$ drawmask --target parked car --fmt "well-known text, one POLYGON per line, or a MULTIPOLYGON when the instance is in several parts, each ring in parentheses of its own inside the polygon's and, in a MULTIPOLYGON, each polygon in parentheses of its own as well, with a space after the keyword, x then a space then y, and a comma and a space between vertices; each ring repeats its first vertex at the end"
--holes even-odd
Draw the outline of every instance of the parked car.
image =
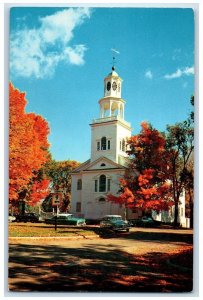
POLYGON ((27 214, 20 215, 16 215, 16 220, 14 221, 19 222, 33 222, 31 223, 39 222, 39 216, 37 214, 33 213, 25 213, 27 214))
POLYGON ((130 223, 128 221, 124 221, 120 215, 105 215, 102 219, 100 223, 100 228, 104 228, 109 229, 115 231, 124 231, 129 232, 130 227, 130 223))
POLYGON ((9 213, 8 221, 11 222, 12 222, 16 220, 16 217, 10 214, 9 213))
POLYGON ((81 226, 86 225, 85 219, 83 218, 78 218, 73 216, 73 214, 58 214, 58 215, 51 218, 45 220, 45 223, 50 224, 55 224, 57 218, 57 224, 60 225, 72 225, 81 226))
POLYGON ((154 227, 158 225, 158 222, 152 219, 151 217, 143 216, 142 218, 137 220, 135 223, 136 226, 141 227, 154 227))

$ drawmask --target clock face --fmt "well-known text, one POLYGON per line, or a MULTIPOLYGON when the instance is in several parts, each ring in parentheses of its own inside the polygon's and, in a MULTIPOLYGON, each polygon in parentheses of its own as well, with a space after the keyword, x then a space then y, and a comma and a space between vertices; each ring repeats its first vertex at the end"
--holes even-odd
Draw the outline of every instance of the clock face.
POLYGON ((112 85, 113 90, 115 91, 117 87, 117 85, 115 81, 114 81, 112 85))
POLYGON ((109 81, 107 84, 107 90, 109 91, 111 88, 111 83, 109 81))

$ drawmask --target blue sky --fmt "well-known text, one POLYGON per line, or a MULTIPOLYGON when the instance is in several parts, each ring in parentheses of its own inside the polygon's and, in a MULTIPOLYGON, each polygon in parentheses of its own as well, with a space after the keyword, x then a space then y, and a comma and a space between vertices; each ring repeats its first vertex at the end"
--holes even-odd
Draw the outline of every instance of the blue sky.
POLYGON ((92 119, 99 117, 99 109, 98 100, 103 97, 103 79, 111 71, 112 61, 112 54, 111 47, 116 49, 121 53, 116 55, 116 70, 123 79, 122 97, 126 100, 125 113, 125 119, 133 126, 133 135, 140 131, 140 123, 144 120, 148 121, 157 129, 164 131, 167 124, 172 124, 186 119, 191 109, 189 100, 194 91, 194 18, 192 9, 162 8, 92 8, 66 8, 30 7, 24 8, 20 7, 11 9, 10 24, 10 78, 14 85, 22 91, 26 91, 28 103, 25 111, 40 114, 49 122, 51 132, 49 139, 53 158, 57 160, 73 159, 81 162, 89 159, 91 137, 90 124, 92 119))

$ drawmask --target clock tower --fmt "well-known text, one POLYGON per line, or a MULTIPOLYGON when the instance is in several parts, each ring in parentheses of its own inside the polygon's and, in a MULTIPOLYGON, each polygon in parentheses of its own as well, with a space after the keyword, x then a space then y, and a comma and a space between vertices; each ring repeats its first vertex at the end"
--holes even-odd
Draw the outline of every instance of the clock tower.
POLYGON ((94 119, 91 125, 92 131, 91 158, 91 162, 102 156, 106 157, 119 164, 122 157, 127 157, 126 150, 127 138, 131 137, 131 125, 124 120, 124 114, 125 100, 121 97, 122 87, 122 79, 115 70, 114 66, 111 71, 104 79, 104 97, 99 100, 100 114, 100 119, 94 119))

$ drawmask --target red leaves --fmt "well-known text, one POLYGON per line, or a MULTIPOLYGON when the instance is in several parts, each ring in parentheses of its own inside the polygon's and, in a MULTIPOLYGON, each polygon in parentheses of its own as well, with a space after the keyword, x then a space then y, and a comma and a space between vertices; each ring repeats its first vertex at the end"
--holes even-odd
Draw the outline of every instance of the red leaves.
POLYGON ((43 179, 43 180, 39 182, 40 181, 34 181, 33 185, 32 183, 31 191, 29 199, 29 204, 32 206, 42 199, 43 199, 50 193, 49 188, 50 181, 46 179, 43 179))
POLYGON ((107 195, 107 200, 116 203, 123 205, 125 205, 127 207, 133 203, 135 198, 133 194, 129 188, 125 187, 124 188, 123 194, 122 192, 120 195, 121 196, 115 196, 111 194, 107 195))
POLYGON ((122 192, 118 197, 111 195, 108 199, 117 203, 124 204, 129 207, 138 207, 144 209, 153 209, 157 211, 164 209, 168 210, 169 206, 168 198, 170 200, 171 192, 171 184, 166 180, 168 179, 167 174, 171 167, 168 158, 168 153, 165 148, 166 142, 164 135, 157 130, 153 129, 151 125, 145 122, 142 122, 141 127, 141 132, 137 135, 131 137, 128 141, 129 149, 128 153, 131 158, 131 162, 126 170, 125 178, 120 181, 120 184, 122 192))
POLYGON ((43 118, 32 113, 29 114, 25 112, 26 99, 25 98, 25 93, 22 93, 10 83, 9 88, 9 137, 9 199, 11 200, 18 199, 18 193, 26 188, 33 176, 33 172, 38 171, 45 163, 48 159, 48 154, 47 150, 49 146, 47 138, 49 132, 49 128, 47 122, 43 118))

